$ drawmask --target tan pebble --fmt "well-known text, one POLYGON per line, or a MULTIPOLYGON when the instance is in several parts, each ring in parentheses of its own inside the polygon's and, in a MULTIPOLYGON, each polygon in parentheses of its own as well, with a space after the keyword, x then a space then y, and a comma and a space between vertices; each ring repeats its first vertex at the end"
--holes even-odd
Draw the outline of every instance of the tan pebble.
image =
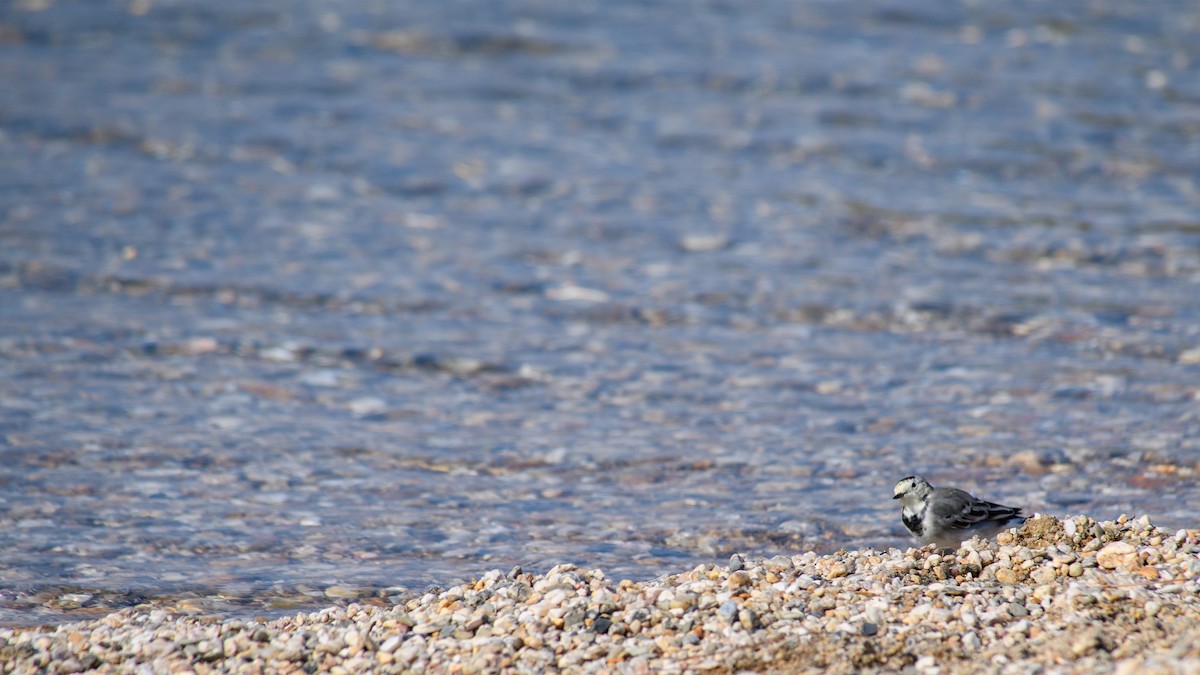
POLYGON ((698 598, 695 593, 685 592, 681 592, 671 599, 668 605, 668 609, 676 609, 687 610, 696 605, 698 598))
POLYGON ((1054 581, 1056 577, 1055 569, 1051 566, 1043 566, 1038 568, 1030 575, 1032 580, 1040 584, 1048 584, 1054 581))
POLYGON ((738 621, 742 627, 749 631, 753 630, 759 626, 759 620, 757 615, 753 610, 747 609, 743 609, 738 612, 738 621))
POLYGON ((727 580, 727 587, 731 589, 737 589, 750 583, 750 576, 743 571, 738 571, 730 574, 727 580))
POLYGON ((1141 567, 1141 561, 1135 547, 1123 541, 1117 541, 1105 545, 1096 555, 1097 564, 1104 569, 1123 569, 1129 571, 1135 571, 1141 567))
POLYGON ((1083 656, 1093 651, 1102 645, 1098 630, 1092 630, 1078 636, 1071 641, 1071 651, 1074 656, 1083 656))
POLYGON ((1082 563, 1078 562, 1074 562, 1069 565, 1068 570, 1068 575, 1071 577, 1077 577, 1082 576, 1084 569, 1082 563))
POLYGON ((390 652, 378 651, 375 656, 376 660, 379 664, 384 666, 392 664, 395 659, 394 655, 390 652))
POLYGON ((902 620, 903 623, 907 625, 912 625, 923 620, 930 613, 933 608, 931 604, 920 604, 913 608, 902 620))
POLYGON ((338 585, 327 587, 324 592, 327 597, 345 599, 357 598, 359 595, 359 591, 354 588, 338 585))
POLYGON ((826 577, 830 579, 838 578, 846 576, 849 572, 848 568, 843 562, 837 562, 830 566, 830 567, 826 577))
POLYGON ((402 637, 398 635, 392 635, 385 640, 379 647, 379 651, 390 653, 395 651, 399 648, 403 641, 402 637))
POLYGON ((1160 576, 1158 570, 1153 567, 1143 567, 1137 571, 1137 574, 1149 580, 1158 580, 1160 576))
POLYGON ((1015 584, 1017 581, 1017 575, 1015 571, 1009 568, 1000 568, 995 571, 996 580, 1001 583, 1008 584, 1015 584))
POLYGON ((1039 476, 1047 473, 1047 467, 1043 465, 1037 453, 1033 451, 1022 451, 1010 456, 1009 461, 1014 464, 1027 473, 1034 476, 1039 476))

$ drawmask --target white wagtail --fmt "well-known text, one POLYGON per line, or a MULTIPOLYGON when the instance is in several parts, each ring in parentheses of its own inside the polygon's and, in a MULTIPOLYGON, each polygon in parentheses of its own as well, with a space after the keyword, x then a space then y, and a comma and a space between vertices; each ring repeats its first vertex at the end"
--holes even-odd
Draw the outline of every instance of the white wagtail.
POLYGON ((940 547, 957 549, 963 541, 977 535, 987 538, 1009 528, 1019 526, 1026 520, 1020 509, 981 500, 962 490, 954 488, 935 488, 920 476, 909 476, 902 479, 895 485, 893 499, 901 499, 903 523, 912 534, 924 544, 935 543, 940 547))

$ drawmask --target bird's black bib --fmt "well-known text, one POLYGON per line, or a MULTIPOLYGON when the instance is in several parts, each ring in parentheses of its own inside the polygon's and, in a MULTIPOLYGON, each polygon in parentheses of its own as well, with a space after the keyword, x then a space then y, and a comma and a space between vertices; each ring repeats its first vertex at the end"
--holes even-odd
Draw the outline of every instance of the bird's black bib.
POLYGON ((912 514, 906 514, 902 515, 903 522, 910 532, 912 532, 916 537, 922 537, 924 528, 923 522, 924 510, 920 513, 912 514))

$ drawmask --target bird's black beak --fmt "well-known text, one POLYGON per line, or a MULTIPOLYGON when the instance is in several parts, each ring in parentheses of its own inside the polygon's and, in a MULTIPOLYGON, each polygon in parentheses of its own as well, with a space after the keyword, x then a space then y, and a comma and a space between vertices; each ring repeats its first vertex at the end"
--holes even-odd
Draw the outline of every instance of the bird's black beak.
POLYGON ((900 499, 903 493, 900 494, 895 494, 893 497, 893 499, 900 499))

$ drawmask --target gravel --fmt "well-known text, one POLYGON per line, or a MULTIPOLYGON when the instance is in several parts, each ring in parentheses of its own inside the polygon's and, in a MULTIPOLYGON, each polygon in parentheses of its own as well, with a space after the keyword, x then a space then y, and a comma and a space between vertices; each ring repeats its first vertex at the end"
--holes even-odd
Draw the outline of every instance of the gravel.
POLYGON ((1099 523, 1085 516, 1062 520, 1040 515, 990 541, 974 539, 952 554, 934 548, 842 551, 821 557, 813 552, 762 559, 736 555, 726 567, 708 564, 646 582, 610 579, 600 570, 558 564, 544 574, 495 570, 470 583, 428 593, 390 608, 350 604, 273 620, 225 620, 172 615, 160 609, 134 607, 95 620, 61 625, 0 630, 0 668, 5 672, 299 672, 548 672, 725 672, 757 670, 842 672, 880 670, 1011 672, 1200 672, 1200 530, 1166 531, 1152 526, 1146 517, 1099 523))

